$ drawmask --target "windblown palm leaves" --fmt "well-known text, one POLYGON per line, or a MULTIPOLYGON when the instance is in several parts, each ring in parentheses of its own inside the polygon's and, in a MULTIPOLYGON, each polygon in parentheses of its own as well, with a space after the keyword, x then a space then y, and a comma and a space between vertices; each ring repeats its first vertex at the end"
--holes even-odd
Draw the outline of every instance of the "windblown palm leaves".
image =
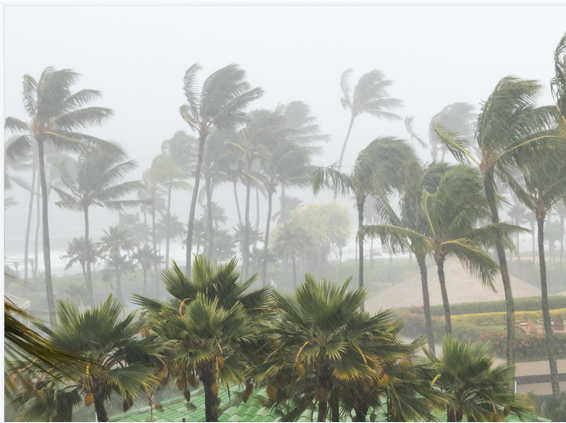
POLYGON ((90 251, 91 247, 89 235, 89 207, 94 206, 99 206, 114 210, 121 210, 127 207, 135 207, 141 203, 137 200, 124 200, 123 197, 136 192, 141 186, 139 182, 118 182, 124 178, 125 174, 136 167, 133 161, 122 162, 125 155, 119 146, 113 145, 109 147, 101 147, 93 148, 80 155, 77 161, 68 160, 60 163, 59 170, 64 189, 52 187, 57 193, 60 199, 55 205, 71 210, 83 212, 85 221, 86 273, 86 282, 89 306, 94 306, 94 298, 91 275, 91 268, 90 251))
POLYGON ((358 115, 366 113, 378 118, 383 118, 391 120, 400 119, 400 117, 389 111, 402 106, 402 101, 388 97, 386 88, 392 85, 392 81, 385 79, 385 75, 380 70, 373 70, 363 75, 359 80, 354 89, 353 94, 350 87, 349 78, 353 71, 349 68, 341 75, 341 88, 344 96, 340 99, 343 107, 350 111, 351 115, 349 127, 341 152, 337 168, 341 168, 346 147, 355 120, 358 115))
POLYGON ((442 356, 438 359, 430 350, 424 349, 428 359, 437 372, 437 376, 433 382, 434 386, 446 395, 450 401, 446 407, 448 421, 460 422, 464 416, 467 421, 501 421, 512 412, 516 413, 520 418, 529 408, 525 400, 513 393, 512 385, 514 374, 514 365, 507 363, 494 367, 493 356, 488 355, 487 346, 479 342, 470 345, 461 343, 448 334, 444 339, 442 346, 442 356))
POLYGON ((562 136, 566 138, 566 33, 560 41, 554 53, 555 69, 555 76, 551 81, 551 88, 553 96, 556 102, 556 106, 561 116, 560 132, 562 136))
POLYGON ((122 320, 118 320, 123 308, 122 303, 111 296, 98 307, 81 312, 71 303, 58 301, 59 324, 54 328, 50 329, 41 324, 36 324, 40 329, 46 332, 49 342, 57 348, 79 355, 91 362, 86 371, 77 371, 65 368, 68 374, 64 381, 70 386, 76 385, 85 397, 85 404, 94 403, 98 421, 109 421, 104 403, 114 391, 126 399, 135 397, 145 387, 156 381, 155 370, 150 364, 153 356, 159 355, 159 346, 154 341, 154 337, 139 338, 140 333, 147 323, 145 318, 136 319, 135 311, 122 320))
POLYGON ((478 228, 478 224, 489 215, 489 207, 484 195, 479 173, 474 169, 464 165, 457 165, 445 173, 440 181, 436 193, 432 194, 424 191, 421 204, 424 224, 421 228, 422 232, 393 225, 366 226, 363 231, 365 236, 380 236, 384 245, 403 246, 431 255, 437 264, 445 314, 447 334, 451 332, 450 310, 443 269, 444 260, 450 256, 456 256, 467 270, 481 279, 484 284, 493 288, 492 281, 499 270, 497 265, 483 249, 489 247, 498 239, 504 239, 512 249, 512 244, 507 235, 522 228, 503 223, 488 225, 478 228))
POLYGON ((244 109, 253 101, 261 96, 264 92, 259 88, 252 89, 249 83, 245 81, 246 72, 233 63, 211 74, 205 81, 199 94, 196 90, 196 73, 201 69, 198 64, 194 64, 186 71, 184 79, 184 93, 188 103, 180 107, 180 113, 183 119, 188 123, 192 130, 199 134, 199 142, 194 187, 189 216, 187 246, 186 272, 190 275, 191 270, 192 236, 196 206, 198 194, 205 143, 212 128, 223 129, 233 128, 247 120, 244 109))
POLYGON ((46 290, 51 325, 56 325, 55 302, 52 285, 48 215, 48 192, 45 167, 45 145, 52 145, 59 149, 75 152, 81 152, 86 145, 104 145, 108 144, 98 138, 76 131, 91 125, 99 125, 113 114, 112 110, 103 107, 83 107, 101 95, 99 91, 87 89, 72 93, 71 88, 77 81, 79 74, 68 69, 58 70, 48 66, 37 81, 29 75, 24 76, 23 87, 24 107, 31 120, 28 122, 12 117, 5 118, 5 128, 15 132, 24 133, 10 145, 6 152, 11 157, 26 155, 32 149, 32 145, 35 141, 38 147, 39 169, 42 196, 43 244, 46 290))
MULTIPOLYGON (((313 172, 312 180, 313 190, 315 194, 324 187, 332 188, 337 192, 344 194, 354 193, 358 212, 358 231, 362 228, 364 220, 364 204, 369 195, 376 193, 386 194, 395 188, 399 188, 406 179, 407 175, 417 162, 415 152, 406 141, 392 137, 380 137, 373 141, 363 150, 359 154, 353 170, 350 175, 340 172, 332 166, 327 168, 320 167, 313 172)), ((363 238, 359 237, 358 241, 359 255, 359 288, 363 287, 363 238)))
POLYGON ((207 258, 199 256, 195 258, 192 281, 188 279, 174 262, 172 270, 164 271, 163 278, 167 291, 174 297, 163 303, 136 295, 134 301, 150 311, 155 322, 155 331, 170 347, 165 354, 172 367, 180 389, 186 389, 186 382, 195 383, 195 374, 205 385, 206 421, 216 421, 218 414, 217 396, 219 383, 229 384, 246 383, 248 376, 246 368, 260 361, 267 342, 262 340, 265 327, 270 321, 273 311, 269 305, 270 291, 268 287, 249 292, 246 291, 256 279, 256 275, 244 282, 238 282, 239 274, 236 270, 237 261, 233 259, 227 265, 213 266, 207 258))
MULTIPOLYGON (((492 223, 499 223, 497 204, 497 179, 505 182, 511 179, 513 173, 517 168, 519 159, 528 160, 533 163, 541 160, 540 150, 533 149, 533 147, 547 145, 560 141, 551 131, 555 125, 557 111, 555 106, 535 107, 534 103, 541 90, 540 84, 532 80, 524 80, 511 76, 501 79, 490 96, 482 105, 478 117, 474 142, 440 125, 434 125, 434 129, 440 139, 458 161, 471 161, 480 169, 483 179, 484 187, 490 209, 492 223)), ((508 343, 507 358, 509 362, 514 363, 514 348, 516 335, 513 299, 503 240, 498 238, 496 245, 507 305, 507 335, 508 343)))

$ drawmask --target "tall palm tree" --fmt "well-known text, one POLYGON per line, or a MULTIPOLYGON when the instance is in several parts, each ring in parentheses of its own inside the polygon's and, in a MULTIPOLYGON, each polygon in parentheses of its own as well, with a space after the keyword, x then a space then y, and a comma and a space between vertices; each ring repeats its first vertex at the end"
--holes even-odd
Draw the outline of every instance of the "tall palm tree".
POLYGON ((460 343, 448 334, 444 339, 442 345, 442 355, 438 359, 430 350, 424 349, 428 359, 434 367, 438 376, 433 380, 432 385, 448 396, 449 402, 446 408, 447 414, 447 421, 460 422, 465 416, 467 421, 504 421, 510 412, 516 413, 522 421, 523 414, 529 410, 528 404, 513 392, 512 386, 515 366, 507 362, 495 367, 493 357, 487 354, 488 346, 480 342, 469 344, 460 343))
POLYGON ((133 170, 137 166, 133 160, 123 162, 125 155, 119 146, 105 147, 92 148, 81 154, 77 161, 69 160, 62 162, 59 168, 64 189, 53 187, 61 199, 55 205, 66 209, 83 212, 85 224, 86 264, 86 281, 89 305, 94 307, 94 296, 91 275, 90 250, 89 225, 89 208, 93 206, 99 206, 114 210, 121 210, 127 207, 134 207, 140 204, 139 200, 125 200, 121 198, 139 190, 141 185, 138 181, 120 182, 129 171, 133 170))
POLYGON ((381 225, 364 227, 364 235, 379 236, 385 245, 411 245, 418 251, 431 256, 436 261, 445 314, 446 333, 452 333, 449 303, 444 272, 444 263, 447 257, 456 256, 467 270, 482 279, 482 283, 493 288, 492 281, 498 270, 498 266, 483 248, 490 246, 498 236, 512 245, 511 241, 507 239, 508 234, 522 229, 505 223, 493 224, 478 228, 478 223, 489 215, 489 208, 486 200, 482 193, 483 189, 479 173, 474 169, 465 165, 457 165, 446 172, 441 178, 436 193, 432 194, 424 191, 421 204, 426 223, 420 228, 422 232, 393 225, 381 225))
POLYGON ((105 402, 110 396, 112 392, 116 392, 126 400, 136 397, 141 390, 158 381, 155 369, 150 364, 152 355, 159 355, 160 347, 153 336, 140 337, 140 333, 147 324, 147 318, 136 319, 136 312, 132 312, 122 320, 118 320, 123 308, 122 303, 110 296, 97 307, 80 312, 74 304, 59 300, 58 307, 60 322, 56 327, 50 329, 41 324, 36 325, 46 333, 49 341, 58 348, 81 356, 90 361, 91 365, 86 372, 73 371, 68 378, 69 385, 76 384, 85 395, 85 405, 94 404, 97 418, 100 422, 108 421, 105 402))
MULTIPOLYGON (((541 84, 532 80, 523 80, 509 75, 500 80, 487 100, 483 103, 478 116, 475 142, 471 142, 438 124, 434 125, 434 129, 440 139, 458 161, 472 161, 479 169, 483 177, 484 188, 490 209, 492 223, 497 224, 500 220, 497 206, 498 180, 507 181, 517 167, 517 159, 531 151, 530 146, 548 144, 552 138, 542 136, 541 131, 548 130, 554 125, 556 110, 554 106, 534 108, 534 102, 541 89, 541 84)), ((511 363, 515 362, 514 350, 516 335, 513 297, 503 240, 499 239, 495 243, 504 288, 507 312, 507 360, 511 363)), ((530 158, 536 160, 536 154, 530 158)))
POLYGON ((373 70, 363 75, 359 80, 352 94, 349 82, 349 78, 353 70, 348 68, 341 76, 341 88, 344 95, 340 100, 344 109, 350 110, 351 116, 348 131, 342 147, 340 158, 338 162, 337 168, 341 169, 343 158, 348 140, 355 120, 358 115, 366 113, 378 118, 383 118, 391 120, 401 119, 399 116, 389 111, 402 106, 402 101, 388 97, 386 89, 394 82, 385 79, 385 75, 380 70, 373 70))
MULTIPOLYGON (((314 155, 320 154, 322 150, 318 143, 324 142, 326 143, 330 141, 330 136, 326 134, 321 134, 320 126, 316 122, 316 118, 311 115, 310 107, 302 101, 294 101, 277 107, 286 119, 286 126, 291 132, 291 137, 297 145, 304 146, 314 155)), ((285 181, 281 181, 280 189, 281 207, 279 216, 280 216, 281 223, 285 222, 288 216, 288 211, 286 205, 287 198, 285 193, 286 185, 285 181)))
POLYGON ((193 192, 189 216, 186 261, 186 271, 189 275, 191 271, 192 237, 196 206, 199 188, 205 143, 212 127, 219 129, 227 129, 232 128, 244 122, 246 117, 243 111, 249 103, 261 96, 264 92, 259 88, 251 89, 250 84, 245 81, 246 72, 233 63, 213 73, 205 80, 200 94, 195 91, 196 73, 202 68, 196 63, 186 71, 184 78, 184 92, 188 103, 180 107, 180 114, 189 125, 191 129, 198 133, 199 139, 198 154, 193 192))
POLYGON ((150 247, 147 245, 143 247, 138 246, 132 257, 140 266, 142 270, 143 274, 143 283, 142 296, 143 294, 145 297, 147 278, 147 272, 154 266, 156 259, 156 252, 150 247))
MULTIPOLYGON (((354 193, 358 215, 358 231, 362 229, 364 222, 364 205, 368 196, 375 192, 386 192, 401 186, 404 176, 413 166, 417 162, 415 153, 411 146, 405 141, 394 137, 380 137, 371 142, 366 148, 359 153, 356 163, 350 175, 344 174, 332 166, 327 168, 320 167, 314 172, 312 177, 314 194, 318 193, 322 187, 329 187, 344 194, 354 193)), ((363 267, 364 263, 363 246, 363 237, 358 237, 359 261, 359 287, 363 288, 363 267)))
MULTIPOLYGON (((400 214, 397 214, 391 203, 391 198, 381 193, 377 193, 375 207, 378 220, 386 224, 423 233, 426 229, 426 219, 421 206, 422 194, 425 190, 430 193, 436 192, 442 176, 449 168, 449 165, 433 163, 426 165, 414 166, 401 187, 398 191, 399 196, 400 214)), ((414 243, 409 239, 409 249, 415 256, 420 270, 423 299, 423 308, 429 347, 434 353, 435 347, 430 306, 426 260, 427 250, 422 248, 421 243, 414 243)), ((388 239, 382 239, 383 244, 394 250, 402 245, 395 245, 393 237, 388 239), (384 242, 389 241, 389 245, 384 242)))
POLYGON ((556 47, 554 54, 555 70, 555 76, 551 81, 551 86, 552 94, 556 102, 556 107, 559 112, 561 117, 560 124, 560 133, 564 138, 566 131, 566 32, 556 47))
POLYGON ((5 118, 5 129, 26 132, 11 144, 7 152, 9 156, 25 155, 32 147, 33 143, 37 142, 40 180, 42 196, 42 212, 43 246, 47 300, 51 325, 55 325, 57 320, 51 275, 50 244, 49 236, 47 183, 45 165, 45 146, 50 144, 60 149, 76 152, 81 150, 84 143, 95 144, 104 143, 100 139, 75 131, 93 124, 99 125, 113 114, 112 109, 97 107, 83 107, 102 94, 98 91, 87 89, 72 93, 71 89, 80 75, 68 69, 58 70, 48 66, 42 73, 38 81, 29 75, 24 76, 23 87, 24 107, 30 118, 28 122, 12 117, 5 118))
POLYGON ((566 203, 566 139, 564 139, 563 145, 546 147, 544 159, 533 163, 531 160, 520 161, 519 164, 522 169, 525 189, 514 180, 510 181, 512 189, 517 196, 536 216, 537 226, 542 306, 545 336, 547 341, 553 396, 558 397, 560 393, 556 355, 548 302, 547 278, 544 241, 545 237, 544 231, 546 217, 558 203, 566 203))

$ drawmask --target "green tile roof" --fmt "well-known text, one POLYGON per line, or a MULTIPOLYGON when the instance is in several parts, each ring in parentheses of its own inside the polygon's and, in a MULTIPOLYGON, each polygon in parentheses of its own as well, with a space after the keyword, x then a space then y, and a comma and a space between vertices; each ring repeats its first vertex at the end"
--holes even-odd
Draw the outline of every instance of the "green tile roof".
MULTIPOLYGON (((276 422, 280 420, 273 409, 259 408, 254 400, 250 400, 246 403, 238 401, 238 396, 232 395, 230 399, 227 390, 221 389, 218 395, 221 400, 221 410, 224 410, 219 417, 219 422, 276 422)), ((190 411, 183 396, 160 402, 163 407, 163 412, 154 411, 154 420, 158 422, 182 422, 183 418, 188 422, 205 422, 204 393, 202 387, 191 393, 191 404, 197 408, 190 411)), ((114 416, 110 418, 110 422, 144 422, 150 418, 150 407, 146 406, 136 410, 131 410, 124 414, 114 416)), ((549 420, 530 414, 525 414, 525 422, 548 422, 549 420)), ((311 411, 307 410, 298 417, 297 422, 311 422, 311 411)), ((505 421, 516 422, 520 421, 516 415, 512 414, 505 421)), ((265 389, 254 391, 253 396, 258 395, 266 396, 265 389)), ((312 413, 312 421, 317 421, 318 412, 312 413)), ((446 421, 446 415, 438 415, 439 421, 446 421)), ((378 421, 385 421, 383 415, 378 414, 378 421)), ((349 417, 342 421, 351 422, 349 417)))

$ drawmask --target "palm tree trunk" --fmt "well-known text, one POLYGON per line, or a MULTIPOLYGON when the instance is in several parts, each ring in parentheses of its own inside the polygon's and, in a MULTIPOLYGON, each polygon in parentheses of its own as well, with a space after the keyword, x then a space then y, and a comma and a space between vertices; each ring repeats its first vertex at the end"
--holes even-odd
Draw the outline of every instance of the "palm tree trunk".
MULTIPOLYGON (((251 178, 247 175, 246 190, 246 200, 244 222, 244 244, 242 249, 243 259, 243 274, 245 280, 248 276, 249 256, 249 231, 250 221, 249 217, 250 207, 251 185, 251 178)), ((250 169, 251 167, 251 163, 247 162, 250 169)))
POLYGON ((33 281, 37 281, 38 268, 39 258, 39 234, 41 225, 40 212, 41 207, 40 206, 40 197, 39 192, 36 199, 36 227, 35 231, 34 252, 33 275, 33 281))
MULTIPOLYGON (((363 226, 364 206, 364 200, 362 200, 357 202, 358 212, 358 220, 359 254, 359 263, 358 261, 359 269, 359 289, 363 288, 364 284, 363 275, 364 268, 363 267, 364 261, 363 250, 363 246, 364 240, 362 236, 359 236, 361 230, 363 226)), ((364 312, 364 302, 361 305, 361 311, 364 312)))
POLYGON ((30 237, 31 223, 33 211, 33 203, 35 192, 35 186, 37 166, 36 160, 35 149, 33 153, 32 170, 32 176, 30 196, 29 204, 28 209, 28 216, 27 220, 25 240, 24 255, 24 281, 27 285, 28 279, 28 271, 29 243, 30 237))
POLYGON ((205 400, 205 410, 206 422, 218 422, 218 396, 212 392, 212 385, 216 383, 216 376, 215 361, 210 361, 203 365, 198 367, 197 368, 197 373, 204 386, 205 400))
MULTIPOLYGON (((256 223, 255 227, 257 231, 259 229, 260 215, 260 208, 259 193, 259 189, 260 188, 256 187, 256 223)), ((257 244, 257 237, 253 245, 256 246, 257 244)))
POLYGON ((116 283, 117 283, 116 287, 118 299, 121 301, 123 301, 121 285, 121 274, 120 270, 116 270, 115 276, 116 278, 116 283))
POLYGON ((99 382, 94 385, 92 390, 97 421, 100 422, 107 422, 109 421, 105 407, 104 400, 104 389, 101 382, 99 382))
POLYGON ((374 268, 374 260, 373 247, 374 239, 372 236, 370 243, 370 270, 373 270, 374 268))
MULTIPOLYGON (((344 155, 347 143, 349 139, 353 125, 356 115, 352 114, 347 134, 342 147, 340 158, 337 167, 340 172, 344 155)), ((335 189, 333 199, 336 200, 337 194, 337 189, 335 189)))
POLYGON ((89 303, 92 308, 94 305, 94 299, 92 282, 91 275, 91 263, 89 231, 88 205, 84 207, 85 231, 85 237, 86 259, 86 282, 88 298, 89 303))
POLYGON ((566 215, 562 214, 561 216, 560 214, 560 232, 561 236, 560 241, 560 272, 562 273, 563 250, 564 242, 564 223, 566 215))
POLYGON ((296 258, 294 254, 292 257, 292 262, 293 280, 294 288, 296 291, 297 286, 296 269, 296 258))
POLYGON ((159 295, 158 271, 157 254, 158 256, 156 241, 156 190, 152 188, 152 206, 153 210, 152 215, 152 239, 153 249, 155 257, 154 264, 153 281, 156 287, 156 295, 159 295))
POLYGON ((169 185, 168 192, 167 214, 166 215, 166 244, 165 263, 165 267, 169 269, 169 263, 170 241, 170 234, 171 202, 171 194, 172 190, 171 185, 169 185))
POLYGON ((212 196, 211 181, 211 177, 207 176, 205 180, 206 188, 206 192, 207 208, 208 212, 207 214, 207 218, 209 237, 209 249, 208 254, 211 261, 213 260, 213 226, 212 203, 212 196))
POLYGON ((280 209, 280 222, 283 223, 286 221, 286 217, 285 192, 285 186, 282 182, 281 186, 281 190, 280 209))
POLYGON ((240 225, 242 224, 242 220, 241 215, 239 202, 237 190, 237 183, 234 179, 233 184, 234 194, 236 206, 237 216, 238 214, 238 220, 240 225))
POLYGON ((536 225, 531 221, 532 239, 532 257, 533 267, 535 264, 535 230, 536 225))
POLYGON ((42 194, 43 240, 43 249, 45 272, 45 277, 47 300, 51 327, 54 328, 57 323, 57 319, 53 289, 51 272, 50 251, 49 225, 48 220, 48 198, 46 178, 45 165, 44 144, 43 140, 38 140, 39 165, 40 171, 40 178, 42 194))
POLYGON ((437 265, 437 269, 439 278, 443 303, 445 315, 445 334, 452 334, 451 317, 449 302, 446 288, 446 284, 444 270, 444 266, 443 268, 445 258, 443 256, 436 261, 437 265))
POLYGON ((555 350, 554 339, 551 324, 548 301, 545 254, 544 249, 544 216, 540 217, 537 216, 538 230, 539 263, 541 283, 541 293, 544 328, 546 341, 547 341, 552 390, 554 398, 558 398, 560 394, 560 390, 558 378, 558 373, 555 350))
POLYGON ((339 398, 337 394, 333 394, 330 398, 329 403, 331 411, 331 421, 334 422, 339 422, 340 420, 339 398))
POLYGON ((328 408, 328 394, 331 387, 331 383, 332 371, 329 364, 325 362, 323 362, 318 369, 317 386, 318 389, 322 390, 322 401, 320 397, 318 400, 319 405, 318 408, 318 422, 325 422, 328 408))
POLYGON ((194 222, 198 192, 199 192, 200 176, 203 158, 206 137, 202 132, 199 136, 199 144, 197 164, 195 175, 195 179, 189 216, 187 240, 186 263, 186 272, 191 279, 192 268, 191 266, 192 248, 192 241, 194 226, 194 222))
POLYGON ((435 346, 431 315, 430 306, 430 302, 428 286, 428 277, 427 273, 426 260, 424 255, 419 254, 415 254, 416 259, 418 263, 420 271, 423 299, 423 307, 425 318, 425 323, 427 336, 428 340, 429 347, 435 354, 435 346))
MULTIPOLYGON (((506 322, 507 328, 507 360, 508 364, 513 365, 515 362, 515 354, 516 334, 515 323, 514 302, 509 274, 504 247, 501 238, 498 238, 495 243, 499 261, 501 275, 504 289, 507 313, 507 318, 506 322)), ((486 194, 491 211, 491 219, 493 224, 499 223, 498 211, 495 202, 495 198, 486 185, 486 194)))
POLYGON ((263 270, 262 273, 262 285, 266 287, 267 281, 267 271, 268 249, 269 237, 270 225, 272 210, 272 204, 273 192, 269 190, 268 195, 268 210, 265 235, 264 246, 263 270))

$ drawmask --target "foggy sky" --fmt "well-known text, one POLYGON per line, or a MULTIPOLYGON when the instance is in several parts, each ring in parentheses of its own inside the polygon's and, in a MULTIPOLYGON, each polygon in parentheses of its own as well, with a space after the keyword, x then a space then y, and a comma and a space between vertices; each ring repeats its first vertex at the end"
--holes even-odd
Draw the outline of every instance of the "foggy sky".
MULTIPOLYGON (((331 135, 331 140, 315 163, 329 165, 338 160, 341 146, 347 130, 350 114, 341 107, 340 76, 345 69, 353 68, 352 87, 363 73, 379 68, 394 83, 388 94, 404 101, 405 107, 396 111, 400 116, 415 116, 414 128, 426 140, 430 118, 451 102, 468 102, 478 107, 489 95, 499 80, 507 74, 541 81, 545 91, 538 104, 552 104, 549 83, 554 74, 553 51, 566 29, 566 9, 562 7, 341 7, 153 7, 5 6, 5 115, 28 120, 22 105, 22 78, 27 72, 37 79, 46 67, 71 68, 83 75, 73 91, 88 88, 101 90, 104 96, 91 105, 114 108, 115 116, 100 128, 92 127, 87 133, 120 143, 140 166, 128 179, 138 179, 160 150, 160 144, 180 129, 192 133, 177 111, 185 101, 182 78, 186 69, 196 62, 200 63, 199 86, 209 74, 230 63, 237 63, 247 71, 247 79, 253 87, 262 87, 266 94, 249 108, 273 108, 280 103, 301 100, 309 105, 323 132, 331 135)), ((378 136, 394 135, 408 139, 402 121, 389 122, 361 115, 356 121, 345 157, 346 169, 352 165, 358 152, 378 136)), ((6 194, 21 202, 5 212, 5 252, 22 253, 28 197, 19 187, 6 194)), ((50 211, 52 236, 67 239, 84 234, 82 214, 53 207, 50 211)), ((109 225, 117 222, 117 214, 94 208, 91 219, 92 235, 96 240, 109 225)), ((180 193, 174 197, 173 212, 186 222, 191 193, 180 193)), ((227 207, 233 200, 230 187, 215 190, 215 200, 227 207)), ((289 195, 299 196, 305 202, 313 201, 311 192, 290 190, 289 195)), ((228 227, 235 225, 236 214, 227 209, 230 219, 228 227)), ((316 201, 329 201, 331 194, 317 196, 316 201)), ((252 197, 252 219, 254 223, 255 197, 252 197)), ((424 161, 431 157, 422 151, 424 161)), ((274 213, 280 204, 274 201, 274 213)), ((266 219, 263 205, 262 222, 266 219)), ((52 203, 58 198, 53 192, 52 203)))

